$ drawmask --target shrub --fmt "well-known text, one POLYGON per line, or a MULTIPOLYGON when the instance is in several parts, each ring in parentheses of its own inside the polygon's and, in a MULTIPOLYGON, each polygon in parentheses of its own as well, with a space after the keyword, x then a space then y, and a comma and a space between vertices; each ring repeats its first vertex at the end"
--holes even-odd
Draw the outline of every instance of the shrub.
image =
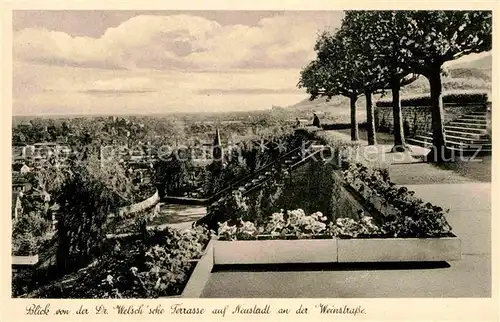
POLYGON ((355 142, 351 141, 350 137, 342 133, 338 132, 329 132, 327 135, 325 132, 310 128, 302 128, 300 134, 307 139, 311 140, 315 140, 324 145, 328 146, 334 158, 348 158, 351 156, 356 155, 361 145, 359 142, 355 142))
MULTIPOLYGON (((488 99, 488 93, 444 93, 443 96, 443 103, 448 104, 483 104, 487 103, 488 99)), ((426 95, 422 95, 404 99, 401 99, 401 106, 430 106, 430 96, 426 95)), ((383 100, 376 101, 376 107, 392 107, 392 99, 387 99, 383 100)))
POLYGON ((30 234, 35 237, 42 237, 50 231, 51 225, 50 221, 44 219, 40 213, 33 211, 20 217, 13 222, 13 236, 21 235, 26 234, 30 234))
POLYGON ((448 211, 428 203, 424 203, 421 199, 414 196, 414 192, 409 190, 405 187, 397 188, 394 183, 390 180, 387 170, 383 169, 373 169, 358 163, 359 164, 351 164, 348 169, 343 171, 343 176, 346 181, 350 183, 354 182, 356 179, 361 181, 369 188, 389 204, 398 210, 398 214, 389 216, 383 219, 382 231, 388 236, 405 238, 408 237, 437 237, 448 236, 451 232, 451 227, 445 218, 448 211))
POLYGON ((12 251, 13 255, 18 256, 28 256, 35 255, 38 250, 37 241, 36 237, 34 237, 32 233, 28 232, 17 236, 13 239, 12 244, 12 251))
POLYGON ((211 233, 203 227, 183 231, 169 228, 162 230, 150 231, 147 236, 141 234, 108 240, 105 244, 101 256, 86 267, 51 284, 40 288, 29 294, 29 297, 47 298, 154 298, 167 295, 179 295, 183 289, 195 264, 191 261, 201 257, 204 249, 211 237, 211 233))

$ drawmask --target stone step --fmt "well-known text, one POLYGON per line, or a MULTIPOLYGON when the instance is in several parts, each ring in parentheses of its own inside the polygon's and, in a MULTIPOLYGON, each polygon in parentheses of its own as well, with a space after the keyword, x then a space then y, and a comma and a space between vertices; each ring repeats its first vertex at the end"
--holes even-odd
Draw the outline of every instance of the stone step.
POLYGON ((491 155, 492 152, 491 149, 484 148, 480 149, 472 149, 460 148, 448 147, 448 148, 453 154, 455 160, 457 159, 470 160, 471 157, 475 157, 485 155, 491 155))
POLYGON ((430 142, 423 141, 416 138, 411 138, 407 139, 408 144, 413 145, 419 146, 423 147, 428 148, 432 146, 432 143, 430 142))
POLYGON ((447 140, 446 146, 451 147, 466 149, 475 149, 482 148, 491 149, 491 144, 489 143, 482 144, 478 143, 466 143, 453 141, 447 140))
MULTIPOLYGON (((474 133, 466 132, 458 130, 451 130, 445 129, 445 132, 448 137, 448 135, 466 138, 477 139, 479 140, 484 139, 488 139, 488 135, 487 134, 479 133, 474 133)), ((428 132, 427 134, 432 136, 432 132, 428 132)))
POLYGON ((416 135, 414 138, 414 139, 424 142, 432 142, 432 136, 420 135, 416 135))
MULTIPOLYGON (((489 143, 489 140, 486 138, 476 137, 478 136, 472 137, 466 136, 467 134, 471 134, 469 133, 465 133, 466 135, 462 135, 461 131, 457 133, 455 132, 446 131, 446 139, 459 142, 463 141, 464 142, 484 144, 489 143)), ((424 135, 427 137, 432 137, 432 132, 428 132, 424 135)))
POLYGON ((484 114, 468 114, 463 116, 463 117, 468 118, 479 119, 483 120, 484 118, 484 120, 488 119, 488 116, 487 115, 483 113, 484 114))
POLYGON ((456 121, 470 123, 483 124, 487 124, 487 120, 485 119, 480 119, 469 117, 459 117, 461 118, 454 120, 456 121))
POLYGON ((483 145, 486 144, 490 144, 489 140, 485 139, 479 139, 481 140, 476 139, 472 139, 464 137, 458 137, 450 135, 447 135, 446 138, 447 141, 452 141, 464 143, 469 144, 479 144, 483 145))
POLYGON ((486 129, 474 128, 468 128, 460 126, 450 125, 445 125, 445 130, 459 131, 463 132, 481 134, 487 134, 487 130, 486 129))
POLYGON ((483 111, 473 111, 475 112, 471 112, 467 115, 487 115, 490 113, 483 111))
POLYGON ((485 124, 479 124, 467 122, 459 121, 453 121, 449 123, 451 124, 450 125, 458 127, 467 128, 483 129, 485 130, 487 129, 487 125, 485 124))
MULTIPOLYGON (((472 150, 480 148, 484 149, 491 150, 491 143, 482 144, 478 144, 468 143, 470 144, 455 141, 447 139, 446 144, 447 147, 450 147, 462 149, 468 149, 472 150)), ((411 144, 420 146, 428 148, 432 147, 432 139, 433 138, 420 135, 419 135, 414 138, 412 138, 408 139, 408 143, 411 144)))

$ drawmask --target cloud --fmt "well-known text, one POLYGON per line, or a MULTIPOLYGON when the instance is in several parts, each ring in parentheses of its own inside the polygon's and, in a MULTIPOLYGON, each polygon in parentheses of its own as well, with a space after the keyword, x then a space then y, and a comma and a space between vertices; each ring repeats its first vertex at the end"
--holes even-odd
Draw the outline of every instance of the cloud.
POLYGON ((108 95, 127 94, 138 94, 153 93, 157 91, 151 90, 100 90, 96 89, 94 90, 89 90, 81 91, 81 93, 89 94, 94 95, 108 95))
POLYGON ((259 88, 245 88, 223 89, 218 89, 212 88, 214 89, 205 89, 197 91, 197 94, 202 95, 255 95, 278 94, 293 94, 304 93, 301 90, 292 88, 279 89, 259 88))
POLYGON ((17 115, 68 114, 84 115, 91 114, 145 114, 154 113, 220 111, 270 109, 273 105, 285 106, 293 104, 306 98, 306 93, 293 91, 298 75, 298 70, 283 70, 279 69, 267 70, 254 70, 219 73, 204 73, 180 71, 121 70, 97 69, 40 65, 18 62, 14 64, 13 92, 13 113, 17 115), (224 94, 214 94, 220 89, 224 94), (204 92, 215 93, 210 95, 202 94, 204 92))
POLYGON ((286 13, 260 20, 256 26, 238 25, 222 25, 213 20, 185 14, 181 15, 155 16, 147 15, 135 16, 114 27, 108 28, 101 37, 71 36, 66 33, 39 28, 26 28, 15 32, 13 47, 14 59, 42 64, 105 69, 132 69, 143 68, 161 70, 219 70, 269 68, 300 68, 315 56, 313 48, 317 32, 329 25, 333 28, 340 24, 340 18, 330 19, 318 19, 315 14, 286 13))

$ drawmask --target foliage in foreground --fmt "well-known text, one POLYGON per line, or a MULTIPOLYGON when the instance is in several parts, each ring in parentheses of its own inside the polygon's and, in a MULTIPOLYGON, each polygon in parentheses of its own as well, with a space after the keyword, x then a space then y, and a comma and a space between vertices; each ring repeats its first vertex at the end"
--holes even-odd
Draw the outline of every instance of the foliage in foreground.
POLYGON ((13 221, 12 242, 12 254, 16 256, 25 256, 37 254, 39 245, 46 238, 51 226, 50 222, 42 217, 40 213, 39 213, 32 211, 13 221))
POLYGON ((108 240, 101 255, 87 267, 56 282, 43 287, 28 295, 29 297, 48 298, 155 298, 163 296, 179 295, 183 289, 195 264, 193 260, 198 259, 202 256, 204 249, 211 237, 210 232, 201 226, 197 228, 183 231, 167 228, 163 230, 148 231, 141 234, 108 240))
POLYGON ((132 186, 124 168, 113 163, 101 162, 96 156, 92 156, 85 162, 75 164, 61 187, 57 202, 60 206, 61 214, 58 219, 57 228, 59 243, 57 258, 59 269, 65 272, 69 269, 85 266, 98 252, 106 232, 106 224, 109 214, 117 212, 124 202, 130 200, 132 186))

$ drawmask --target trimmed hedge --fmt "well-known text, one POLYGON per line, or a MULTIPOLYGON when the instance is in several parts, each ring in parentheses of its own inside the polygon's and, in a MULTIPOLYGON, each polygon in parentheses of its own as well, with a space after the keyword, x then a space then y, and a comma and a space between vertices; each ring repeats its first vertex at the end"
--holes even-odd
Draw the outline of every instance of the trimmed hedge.
MULTIPOLYGON (((351 128, 351 124, 349 123, 332 123, 330 124, 322 124, 321 127, 324 130, 338 130, 349 129, 351 128)), ((364 122, 362 123, 358 123, 359 130, 360 129, 367 129, 368 127, 368 123, 364 122)))
MULTIPOLYGON (((449 93, 443 95, 443 103, 450 104, 483 104, 487 103, 488 99, 488 93, 449 93)), ((424 96, 417 96, 409 98, 401 99, 401 106, 430 106, 430 96, 426 95, 424 96)), ((392 107, 392 99, 384 99, 376 102, 376 107, 392 107)))

